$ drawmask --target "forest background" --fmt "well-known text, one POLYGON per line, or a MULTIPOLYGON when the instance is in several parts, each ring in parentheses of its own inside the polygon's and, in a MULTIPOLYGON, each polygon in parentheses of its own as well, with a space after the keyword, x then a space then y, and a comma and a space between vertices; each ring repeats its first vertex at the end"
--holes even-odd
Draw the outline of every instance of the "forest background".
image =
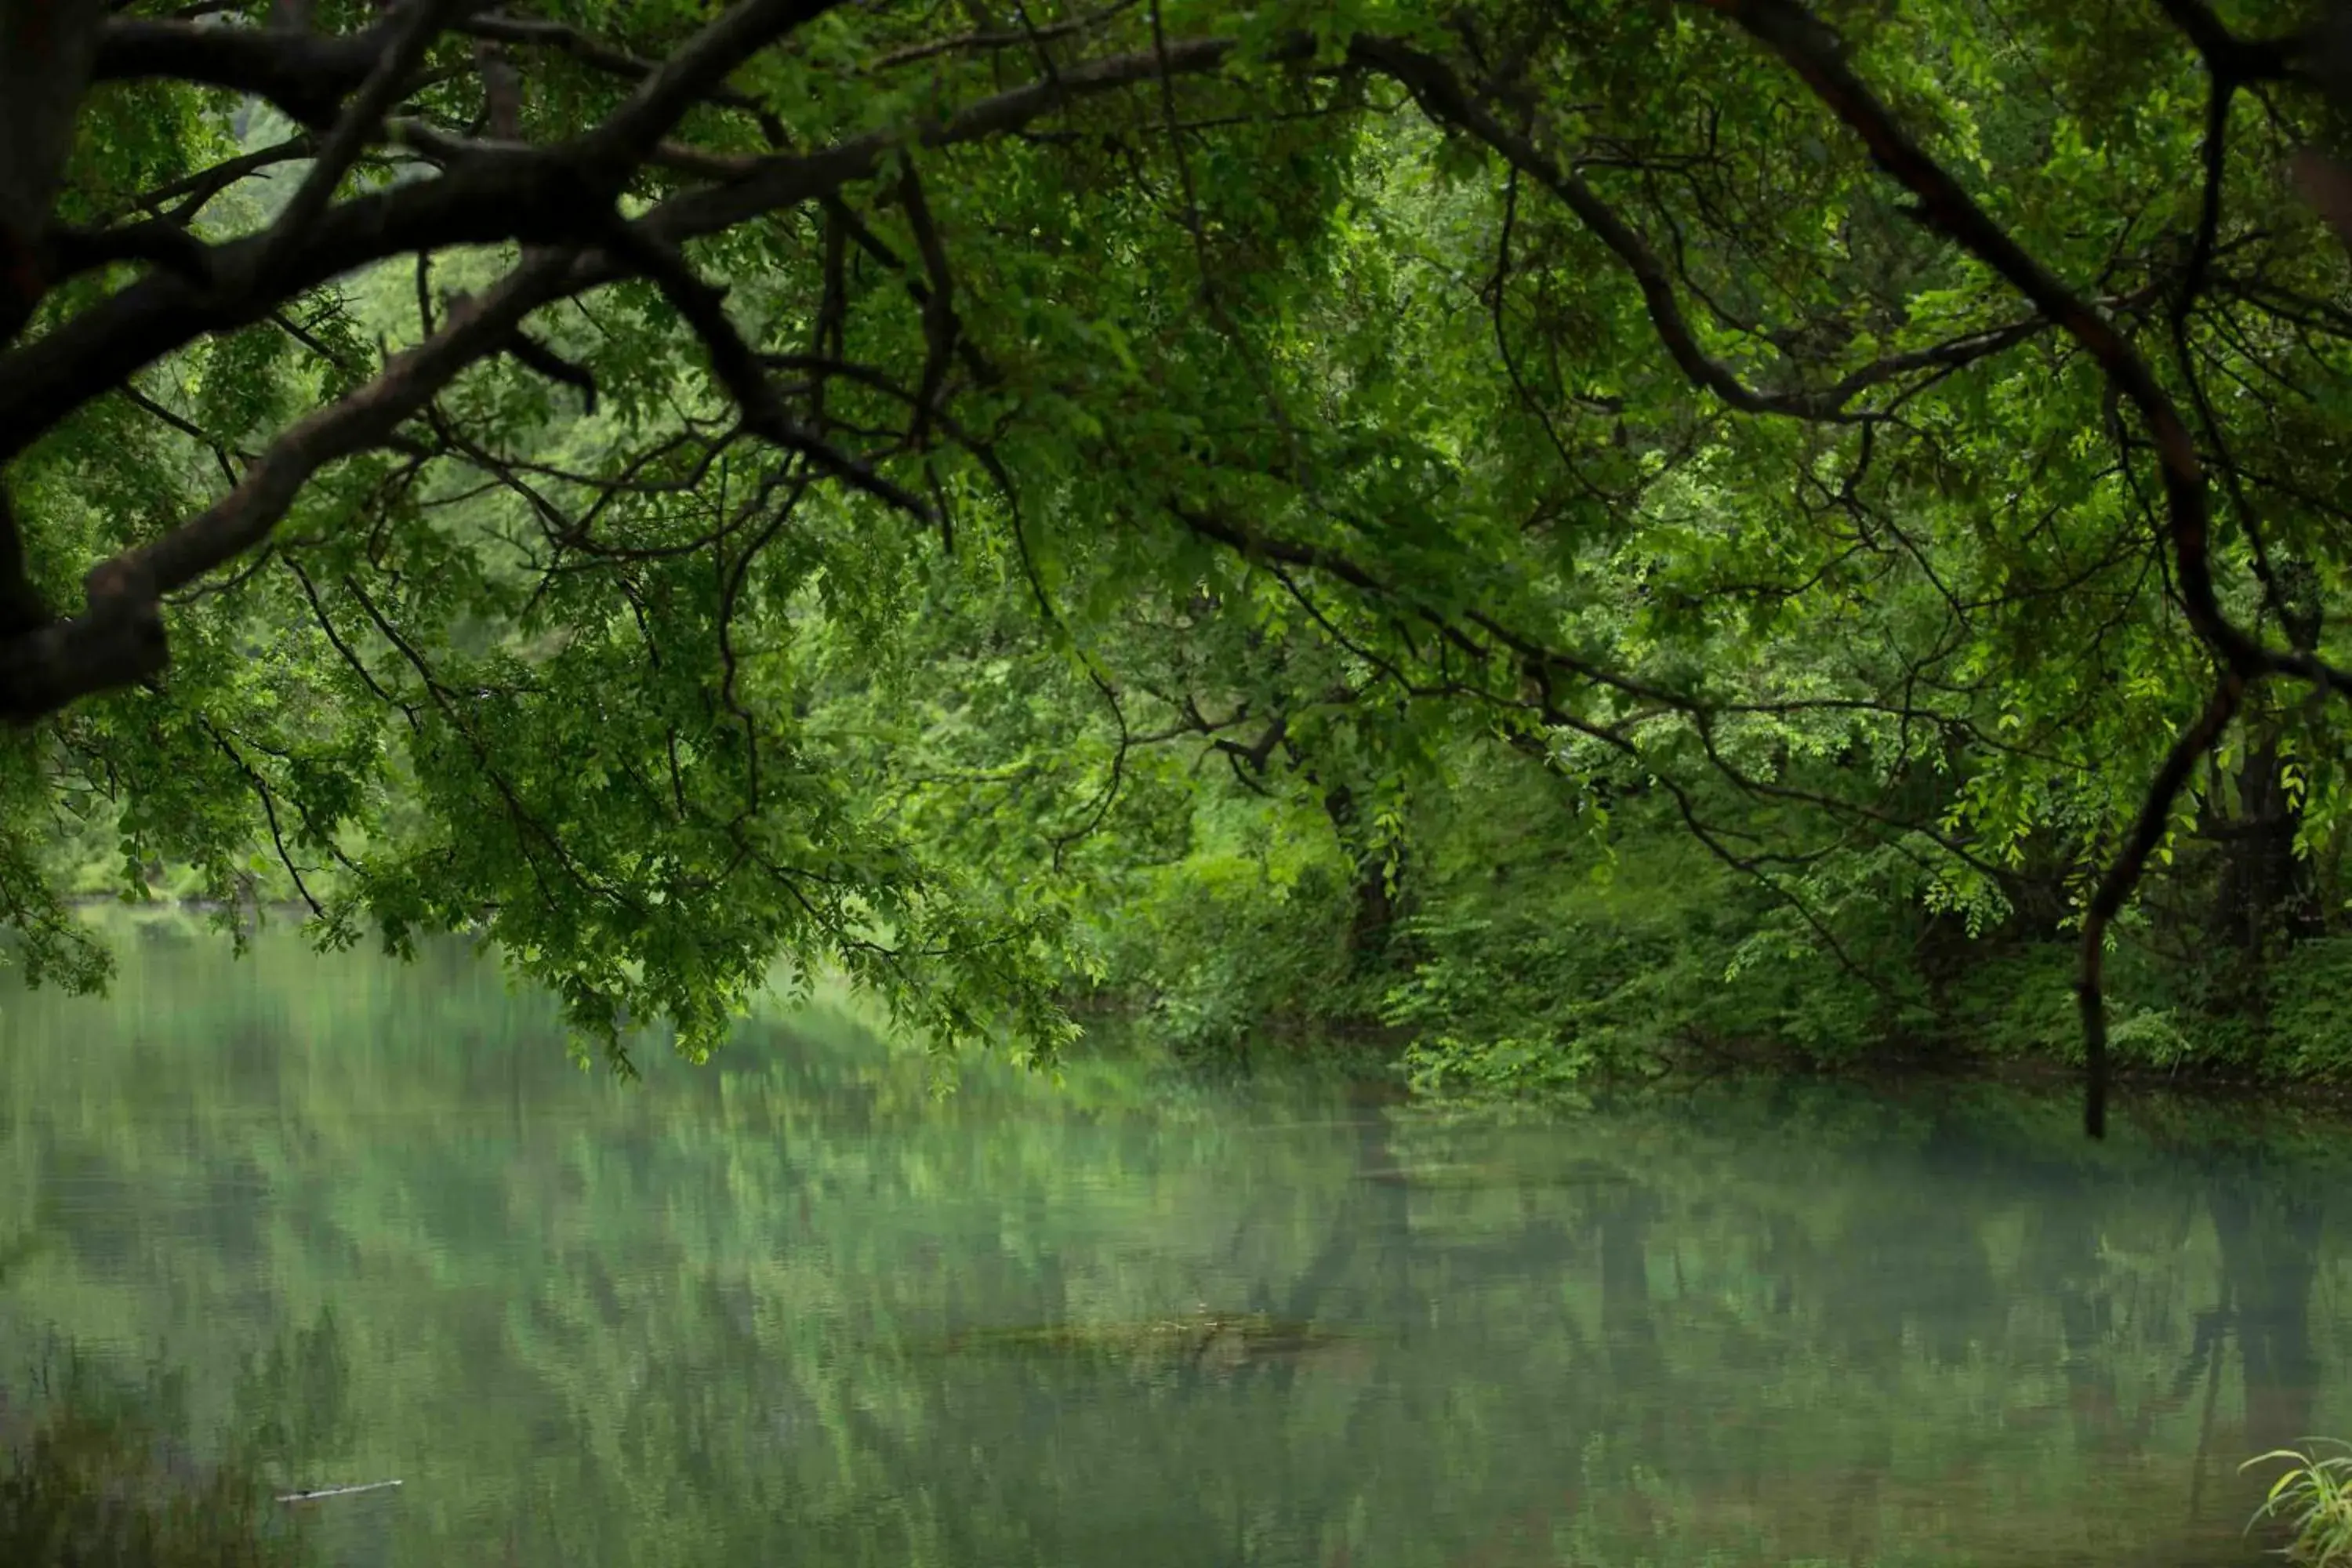
POLYGON ((847 974, 931 1036, 1052 1052, 1106 1005, 1204 1053, 1284 1033, 1367 1040, 1429 1090, 1536 1093, 1725 1056, 1822 1062, 2015 1058, 2279 1078, 2336 1076, 2349 1063, 2346 746, 2333 700, 2347 589, 2347 295, 2334 22, 2257 4, 1515 5, 1136 3, 1050 9, 796 4, 3 4, 0 64, 0 909, 33 979, 99 984, 106 954, 72 904, 100 895, 289 905, 323 944, 468 931, 562 998, 580 1046, 625 1065, 641 1026, 704 1053, 772 975, 847 974))

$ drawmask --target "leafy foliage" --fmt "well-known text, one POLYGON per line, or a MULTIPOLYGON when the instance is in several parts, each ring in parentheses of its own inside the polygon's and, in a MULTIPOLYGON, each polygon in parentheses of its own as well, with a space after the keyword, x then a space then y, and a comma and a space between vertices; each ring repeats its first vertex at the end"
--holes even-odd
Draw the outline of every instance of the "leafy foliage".
MULTIPOLYGON (((1557 1079, 1694 1038, 1780 1041, 1819 1057, 1958 1030, 1969 963, 2079 942, 2086 1062, 2263 1054, 2199 1043, 2200 1017, 2261 1011, 2272 960, 2336 921, 2348 786, 2326 694, 2339 689, 2348 317, 2330 190, 2332 35, 2186 0, 2090 26, 2078 6, 1579 5, 1151 3, 966 14, 799 2, 393 7, 252 2, 191 16, 85 5, 10 58, 43 89, 7 98, 0 234, 18 267, 0 379, 11 552, 0 550, 0 706, 22 721, 1 767, 0 905, 31 972, 89 984, 103 965, 60 901, 99 851, 135 898, 168 866, 224 910, 256 892, 299 900, 321 943, 476 932, 562 997, 577 1039, 620 1060, 640 1023, 705 1053, 776 962, 846 973, 931 1035, 1061 1045, 1073 985, 1152 997, 1180 1034, 1225 1041, 1266 1014, 1411 1027, 1431 1072, 1557 1079), (1538 893, 1478 894, 1464 793, 1493 803, 1560 876, 1538 893), (2145 941, 2196 952, 2200 996, 2139 991, 2121 957, 2108 1028, 2106 952, 2145 941)), ((2048 1037, 2042 982, 2001 1030, 2048 1037)))
POLYGON ((2352 1455, 2283 1448, 2248 1461, 2248 1467, 2282 1462, 2285 1467, 2272 1486, 2256 1520, 2274 1519, 2287 1525, 2294 1534, 2284 1552, 2291 1561, 2327 1568, 2352 1556, 2352 1488, 2347 1487, 2347 1474, 2352 1472, 2352 1455))

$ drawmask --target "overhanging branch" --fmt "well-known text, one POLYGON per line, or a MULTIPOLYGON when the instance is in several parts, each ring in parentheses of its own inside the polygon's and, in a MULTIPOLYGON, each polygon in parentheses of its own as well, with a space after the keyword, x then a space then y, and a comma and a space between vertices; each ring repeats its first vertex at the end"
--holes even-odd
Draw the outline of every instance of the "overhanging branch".
MULTIPOLYGON (((281 272, 265 279, 259 267, 268 247, 260 237, 213 247, 214 288, 206 291, 168 274, 148 277, 0 357, 0 462, 13 457, 75 411, 146 365, 199 338, 259 321, 290 297, 386 258, 468 244, 595 245, 604 207, 574 145, 538 151, 490 151, 470 157, 438 177, 342 201, 323 213, 281 272)), ((730 182, 671 196, 640 220, 646 234, 670 246, 729 229, 767 213, 821 199, 880 171, 906 132, 894 128, 850 139, 822 150, 749 160, 730 182)), ((916 128, 917 141, 933 149, 981 141, 1010 132, 1070 103, 1155 79, 1163 63, 1156 53, 1142 52, 1061 69, 1055 81, 1034 83, 985 98, 916 128)), ((677 105, 669 94, 647 94, 613 145, 654 152, 677 105)), ((1233 58, 1233 40, 1212 38, 1171 43, 1165 68, 1181 75, 1213 72, 1233 58)), ((614 279, 629 269, 609 258, 574 274, 581 289, 614 279)), ((1286 45, 1276 57, 1299 58, 1309 46, 1286 45)))
POLYGON ((93 77, 100 81, 171 79, 262 98, 303 126, 320 131, 334 123, 344 98, 358 89, 396 36, 400 19, 395 16, 357 34, 335 35, 142 18, 110 17, 100 33, 93 77))
MULTIPOLYGON (((2210 552, 2210 509, 2202 465, 2188 424, 2143 357, 2116 324, 2032 256, 1976 203, 1851 69, 1842 40, 1795 0, 1700 0, 1732 20, 1786 61, 1821 102, 1861 138, 1877 165, 1916 196, 1921 219, 1988 265, 2087 352, 2117 395, 2131 405, 2149 430, 2167 496, 2166 531, 2177 593, 2192 630, 2221 667, 2221 682, 2200 718, 2181 733, 2151 784, 2124 849, 2101 878, 2086 916, 2077 988, 2084 1021, 2087 1070, 2085 1126, 2093 1137, 2104 1135, 2106 1067, 2103 965, 2105 931, 2137 887, 2191 768, 2217 742, 2249 685, 2273 676, 2290 675, 2351 695, 2341 674, 2309 652, 2273 650, 2231 619, 2220 605, 2210 552)), ((2168 8, 2218 69, 2247 74, 2254 69, 2197 0, 2176 0, 2168 8)))

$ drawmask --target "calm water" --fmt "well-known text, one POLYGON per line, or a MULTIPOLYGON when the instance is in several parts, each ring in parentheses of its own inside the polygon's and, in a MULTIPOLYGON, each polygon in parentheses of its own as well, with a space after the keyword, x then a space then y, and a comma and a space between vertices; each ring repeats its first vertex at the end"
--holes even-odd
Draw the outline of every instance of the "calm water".
POLYGON ((1942 1087, 1897 1100, 1812 1089, 1716 1090, 1665 1107, 1514 1125, 1371 1106, 1331 1085, 1210 1086, 1141 1066, 1076 1067, 1061 1087, 976 1068, 941 1101, 925 1063, 830 1022, 759 1028, 708 1069, 656 1060, 633 1089, 567 1066, 547 1010, 455 951, 410 968, 272 946, 234 966, 213 946, 145 942, 108 1002, 9 994, 0 1011, 0 1357, 21 1367, 55 1342, 183 1376, 192 1433, 239 1435, 289 1486, 404 1479, 401 1490, 312 1505, 324 1557, 347 1564, 801 1564, 1158 1568, 1848 1563, 2243 1563, 2244 1456, 2314 1431, 2352 1431, 2352 1262, 2333 1129, 2142 1114, 2100 1150, 2073 1136, 2073 1107, 1942 1087))

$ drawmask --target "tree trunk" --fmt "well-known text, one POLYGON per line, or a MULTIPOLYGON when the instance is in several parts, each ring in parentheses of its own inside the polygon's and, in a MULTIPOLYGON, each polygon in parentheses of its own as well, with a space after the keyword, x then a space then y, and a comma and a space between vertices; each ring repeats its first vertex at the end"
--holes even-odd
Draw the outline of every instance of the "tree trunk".
POLYGON ((2266 728, 2246 755, 2237 775, 2238 811, 2235 817, 2210 829, 2221 841, 2221 866, 2213 910, 2218 936, 2256 963, 2281 943, 2317 933, 2318 922, 2307 868, 2294 853, 2301 812, 2287 790, 2277 731, 2266 728))
POLYGON ((23 326, 46 287, 46 251, 53 202, 75 132, 76 119, 89 80, 106 7, 96 0, 0 0, 0 345, 23 326))
POLYGON ((1351 791, 1343 784, 1327 788, 1322 802, 1341 846, 1353 862, 1352 902, 1345 943, 1352 970, 1360 973, 1377 966, 1388 952, 1391 931, 1400 916, 1397 890, 1402 880, 1404 852, 1402 845, 1395 850, 1393 877, 1389 856, 1362 845, 1360 830, 1360 812, 1351 791))

